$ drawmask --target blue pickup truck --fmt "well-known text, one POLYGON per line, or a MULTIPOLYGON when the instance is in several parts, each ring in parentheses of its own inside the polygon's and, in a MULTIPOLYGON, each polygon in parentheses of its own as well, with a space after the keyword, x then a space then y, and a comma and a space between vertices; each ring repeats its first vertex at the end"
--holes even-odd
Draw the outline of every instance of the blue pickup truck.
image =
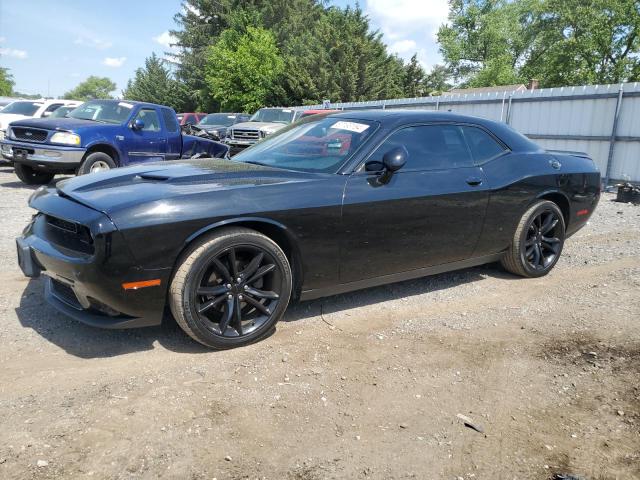
POLYGON ((16 175, 26 184, 47 184, 58 173, 76 173, 80 175, 136 163, 198 157, 225 157, 229 148, 221 143, 207 139, 183 134, 178 124, 175 112, 167 107, 148 103, 111 100, 95 100, 84 103, 64 118, 19 120, 11 123, 0 148, 3 157, 13 163, 16 175))

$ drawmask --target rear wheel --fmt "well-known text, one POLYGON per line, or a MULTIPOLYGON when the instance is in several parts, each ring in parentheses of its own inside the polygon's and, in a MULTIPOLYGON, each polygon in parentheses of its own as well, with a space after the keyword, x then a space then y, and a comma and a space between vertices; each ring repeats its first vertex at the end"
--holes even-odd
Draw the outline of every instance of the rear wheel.
POLYGON ((195 340, 211 348, 224 349, 245 345, 265 337, 285 312, 291 295, 292 285, 291 269, 285 253, 271 239, 255 231, 243 228, 229 228, 221 231, 198 242, 184 255, 177 269, 169 289, 169 304, 174 317, 182 329, 195 340))
POLYGON ((502 264, 506 270, 517 275, 528 277, 538 277, 546 275, 556 264, 561 254, 565 238, 565 225, 563 213, 556 204, 550 201, 538 201, 527 210, 521 219, 516 229, 512 243, 502 260, 502 264))
POLYGON ((95 152, 88 155, 82 163, 78 170, 78 175, 84 175, 90 173, 94 173, 109 170, 117 167, 116 163, 108 154, 101 152, 95 152))
POLYGON ((14 166, 14 170, 17 176, 20 180, 26 184, 31 185, 42 185, 47 184, 53 179, 55 174, 50 172, 42 171, 37 170, 29 166, 17 162, 14 166))

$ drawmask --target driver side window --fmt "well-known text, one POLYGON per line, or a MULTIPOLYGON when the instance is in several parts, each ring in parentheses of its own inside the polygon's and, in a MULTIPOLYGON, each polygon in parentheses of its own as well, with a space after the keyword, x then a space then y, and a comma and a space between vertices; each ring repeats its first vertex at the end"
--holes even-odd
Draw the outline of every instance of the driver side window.
POLYGON ((447 169, 473 166, 473 162, 460 127, 455 125, 417 125, 403 128, 395 132, 384 141, 375 151, 370 160, 382 162, 383 155, 391 149, 402 146, 406 149, 408 153, 406 165, 402 171, 418 171, 447 169))
POLYGON ((156 132, 160 131, 160 124, 157 112, 152 109, 141 109, 136 116, 134 120, 141 119, 144 123, 144 127, 140 130, 145 131, 156 132))

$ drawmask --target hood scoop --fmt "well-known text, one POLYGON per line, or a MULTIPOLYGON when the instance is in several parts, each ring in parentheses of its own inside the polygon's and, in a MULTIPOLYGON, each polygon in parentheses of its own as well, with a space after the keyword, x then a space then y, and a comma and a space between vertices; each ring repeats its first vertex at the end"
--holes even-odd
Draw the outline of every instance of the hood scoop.
POLYGON ((149 181, 155 181, 160 182, 169 180, 173 176, 163 174, 155 173, 144 173, 136 175, 134 178, 137 180, 137 179, 149 181))

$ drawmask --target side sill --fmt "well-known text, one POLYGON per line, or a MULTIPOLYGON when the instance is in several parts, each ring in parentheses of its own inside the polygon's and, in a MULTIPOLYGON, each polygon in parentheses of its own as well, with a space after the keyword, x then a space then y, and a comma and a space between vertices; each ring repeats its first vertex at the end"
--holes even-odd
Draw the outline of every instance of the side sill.
POLYGON ((502 258, 503 252, 499 253, 433 266, 403 272, 380 276, 362 280, 318 289, 308 290, 302 290, 300 297, 300 301, 310 300, 378 286, 447 272, 462 269, 473 267, 498 261, 502 258))

